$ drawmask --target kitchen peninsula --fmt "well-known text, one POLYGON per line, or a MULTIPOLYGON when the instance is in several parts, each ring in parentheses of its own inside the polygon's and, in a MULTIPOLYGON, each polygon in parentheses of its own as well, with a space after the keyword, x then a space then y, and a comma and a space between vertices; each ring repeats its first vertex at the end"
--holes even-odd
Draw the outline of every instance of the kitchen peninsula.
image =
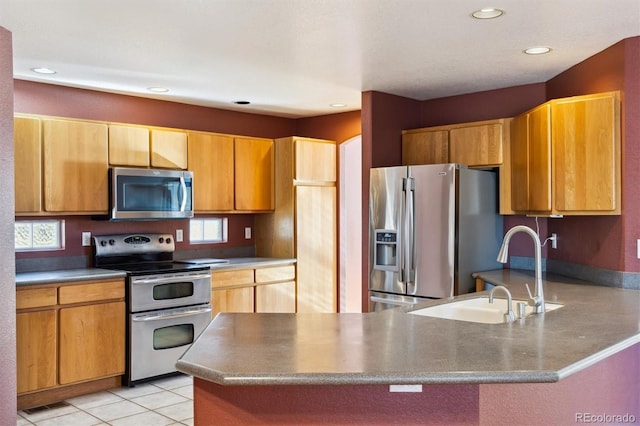
MULTIPOLYGON (((281 424, 443 424, 567 424, 591 414, 640 418, 640 292, 599 286, 563 277, 546 276, 544 281, 546 301, 565 305, 556 310, 507 324, 484 324, 408 315, 407 311, 417 308, 402 308, 366 314, 220 314, 178 362, 177 369, 194 376, 195 424, 207 424, 214 418, 222 424, 276 423, 281 424)), ((498 270, 478 274, 477 278, 493 284, 508 286, 516 299, 527 299, 523 283, 534 279, 527 271, 498 270)), ((455 299, 478 297, 472 293, 455 299)), ((445 303, 451 300, 438 300, 430 305, 445 303)))

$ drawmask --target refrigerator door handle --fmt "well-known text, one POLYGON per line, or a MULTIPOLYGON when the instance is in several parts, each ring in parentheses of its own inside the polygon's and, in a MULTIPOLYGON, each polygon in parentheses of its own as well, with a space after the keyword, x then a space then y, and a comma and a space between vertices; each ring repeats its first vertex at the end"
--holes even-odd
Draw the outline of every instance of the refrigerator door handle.
POLYGON ((405 278, 407 289, 407 294, 415 294, 416 290, 415 283, 415 204, 415 178, 409 177, 406 184, 405 201, 404 236, 405 246, 404 252, 405 256, 404 260, 405 278))

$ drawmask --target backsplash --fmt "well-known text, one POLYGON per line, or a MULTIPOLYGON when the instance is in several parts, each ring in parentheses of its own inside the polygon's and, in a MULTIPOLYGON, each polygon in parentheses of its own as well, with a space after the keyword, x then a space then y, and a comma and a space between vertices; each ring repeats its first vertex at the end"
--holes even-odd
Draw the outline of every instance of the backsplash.
POLYGON ((82 246, 82 232, 90 232, 92 236, 97 235, 136 233, 171 233, 175 238, 176 230, 183 229, 184 241, 175 243, 176 249, 174 256, 177 260, 200 257, 250 257, 255 255, 254 239, 245 239, 245 227, 254 228, 254 214, 239 214, 235 215, 198 215, 197 218, 214 217, 226 217, 228 221, 228 239, 227 243, 205 244, 189 244, 189 220, 130 221, 114 222, 96 220, 83 216, 46 217, 19 217, 15 220, 27 220, 60 219, 65 221, 65 249, 53 251, 21 252, 16 252, 16 273, 64 269, 84 268, 93 266, 93 246, 82 246))

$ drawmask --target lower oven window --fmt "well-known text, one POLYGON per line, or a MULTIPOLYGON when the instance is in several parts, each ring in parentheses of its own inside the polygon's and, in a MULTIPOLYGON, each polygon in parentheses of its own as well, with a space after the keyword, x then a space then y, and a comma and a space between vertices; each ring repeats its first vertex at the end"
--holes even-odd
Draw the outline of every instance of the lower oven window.
POLYGON ((153 346, 155 350, 169 349, 172 348, 191 344, 194 340, 194 328, 193 324, 179 324, 155 329, 153 333, 153 346))
POLYGON ((153 291, 153 296, 154 300, 160 300, 175 299, 192 296, 194 293, 194 287, 193 282, 176 282, 178 283, 173 283, 158 285, 154 286, 153 291))

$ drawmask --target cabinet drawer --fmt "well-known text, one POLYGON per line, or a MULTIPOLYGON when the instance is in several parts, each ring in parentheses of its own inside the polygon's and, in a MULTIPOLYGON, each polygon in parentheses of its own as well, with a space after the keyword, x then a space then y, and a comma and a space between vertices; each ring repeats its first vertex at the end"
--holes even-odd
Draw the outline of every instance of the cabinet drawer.
POLYGON ((16 293, 16 308, 21 309, 34 308, 38 307, 53 306, 57 304, 57 289, 53 287, 49 288, 29 289, 19 289, 16 293))
POLYGON ((235 287, 245 285, 252 285, 254 282, 254 269, 247 269, 245 270, 222 271, 212 273, 212 288, 235 287))
POLYGON ((59 304, 65 304, 78 303, 114 299, 120 299, 125 297, 124 280, 118 280, 116 281, 109 281, 97 283, 85 283, 74 285, 66 285, 59 288, 59 304))
POLYGON ((295 265, 289 265, 285 266, 255 269, 255 283, 263 283, 283 281, 289 281, 295 278, 295 265))

